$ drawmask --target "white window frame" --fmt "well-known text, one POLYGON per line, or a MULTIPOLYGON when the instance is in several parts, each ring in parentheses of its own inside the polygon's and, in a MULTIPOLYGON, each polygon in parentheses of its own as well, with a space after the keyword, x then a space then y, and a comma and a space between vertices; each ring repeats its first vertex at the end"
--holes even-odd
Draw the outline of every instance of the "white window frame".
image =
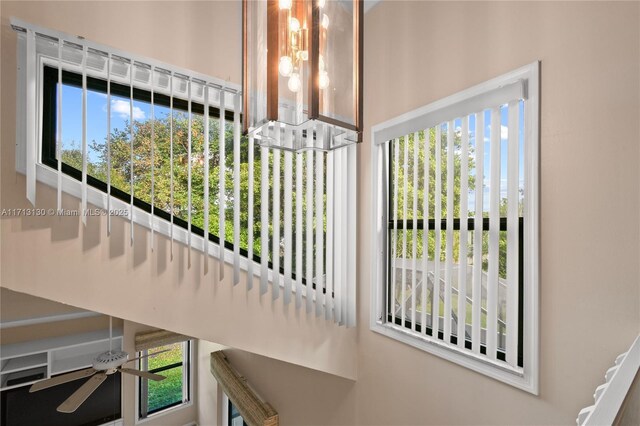
MULTIPOLYGON (((167 408, 148 415, 145 417, 140 417, 140 408, 141 394, 142 390, 140 384, 140 378, 136 378, 135 404, 136 424, 141 424, 158 418, 176 411, 184 409, 193 405, 195 399, 194 388, 194 371, 196 367, 194 363, 195 357, 195 353, 197 350, 195 340, 189 340, 182 342, 184 355, 183 362, 183 403, 173 406, 167 408), (185 386, 184 381, 186 378, 189 384, 185 386), (184 374, 186 368, 187 375, 184 374)), ((137 361, 137 368, 146 371, 144 364, 145 359, 137 361)), ((141 356, 153 351, 158 348, 151 348, 149 350, 138 352, 136 356, 141 356)))
POLYGON ((372 248, 373 270, 370 306, 370 326, 371 330, 445 359, 538 396, 539 344, 539 65, 537 61, 513 71, 372 127, 371 138, 373 225, 372 233, 374 237, 372 248), (486 356, 455 348, 429 336, 416 333, 387 321, 384 315, 387 286, 388 245, 387 240, 388 171, 384 161, 384 151, 389 140, 436 125, 440 122, 483 109, 485 103, 493 101, 496 94, 511 86, 516 88, 519 82, 525 95, 524 142, 524 249, 523 334, 523 368, 512 368, 506 363, 489 360, 486 356))

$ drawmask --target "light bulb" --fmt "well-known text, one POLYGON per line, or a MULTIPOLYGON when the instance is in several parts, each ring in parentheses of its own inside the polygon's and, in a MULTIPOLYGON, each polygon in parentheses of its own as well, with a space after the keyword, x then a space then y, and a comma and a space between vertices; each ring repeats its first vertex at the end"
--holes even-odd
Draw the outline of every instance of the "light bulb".
POLYGON ((320 53, 319 58, 319 70, 321 71, 325 69, 325 65, 324 60, 322 55, 320 53))
POLYGON ((279 8, 282 9, 290 9, 292 5, 292 0, 279 0, 279 8))
POLYGON ((329 17, 325 14, 323 14, 321 24, 324 29, 327 29, 329 25, 329 17))
POLYGON ((325 6, 325 0, 320 0, 318 1, 318 5, 321 9, 322 8, 325 6))
POLYGON ((288 56, 282 56, 280 59, 278 68, 279 72, 282 76, 286 77, 290 76, 292 71, 293 71, 293 66, 291 58, 288 56))
POLYGON ((290 24, 289 22, 290 27, 290 31, 295 32, 299 31, 300 29, 300 24, 297 18, 292 17, 291 19, 290 17, 290 24))
POLYGON ((304 61, 307 61, 308 59, 308 51, 304 50, 302 50, 298 52, 298 58, 304 61))
POLYGON ((301 80, 300 79, 299 74, 294 72, 295 73, 292 73, 288 81, 288 89, 295 93, 296 91, 297 93, 300 88, 301 84, 301 80))
POLYGON ((327 72, 325 71, 321 71, 319 75, 319 85, 320 89, 325 89, 329 86, 330 82, 330 80, 327 72))

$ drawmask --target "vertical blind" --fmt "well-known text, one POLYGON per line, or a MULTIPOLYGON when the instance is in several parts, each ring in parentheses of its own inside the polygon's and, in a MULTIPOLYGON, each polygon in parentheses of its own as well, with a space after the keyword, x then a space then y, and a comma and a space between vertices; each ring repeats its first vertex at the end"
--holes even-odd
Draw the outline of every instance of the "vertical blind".
MULTIPOLYGON (((272 298, 289 304, 294 296, 297 310, 303 307, 302 295, 306 297, 306 311, 344 325, 355 325, 355 240, 355 155, 354 146, 327 153, 319 151, 282 152, 259 146, 251 137, 241 135, 241 93, 238 86, 144 58, 140 58, 81 39, 11 20, 23 52, 18 63, 25 83, 17 106, 27 120, 19 124, 17 164, 26 173, 28 201, 36 205, 36 182, 54 171, 56 180, 47 183, 57 188, 57 210, 61 211, 63 190, 81 198, 82 220, 87 227, 86 213, 90 203, 107 210, 107 235, 111 234, 112 211, 124 206, 130 229, 131 244, 137 244, 134 231, 136 224, 150 228, 152 250, 159 232, 170 238, 172 259, 176 242, 187 245, 189 268, 193 249, 205 253, 204 274, 209 274, 209 255, 220 262, 216 282, 224 280, 225 261, 233 268, 232 284, 241 283, 240 269, 247 270, 246 288, 252 290, 254 274, 260 276, 259 294, 268 293, 270 281, 272 298), (53 110, 53 158, 46 160, 50 135, 43 124, 53 110), (55 108, 45 104, 47 89, 55 95, 55 108), (52 87, 47 88, 47 70, 54 72, 52 87), (81 99, 79 111, 73 100, 79 90, 81 99), (96 140, 95 129, 104 126, 104 133, 96 140), (80 128, 80 147, 77 151, 76 128, 80 128), (96 108, 96 98, 104 104, 103 112, 96 108), (106 125, 97 116, 104 113, 106 125), (96 187, 107 193, 96 195, 96 187)), ((292 147, 294 138, 313 138, 313 133, 272 126, 271 135, 292 147)))
POLYGON ((523 197, 524 192, 522 166, 524 156, 523 135, 523 95, 517 86, 501 89, 502 96, 486 99, 459 114, 448 110, 449 119, 437 114, 431 115, 424 128, 387 141, 383 152, 388 184, 389 203, 387 207, 389 267, 385 306, 387 320, 433 341, 471 354, 482 355, 493 361, 507 363, 513 370, 522 367, 521 350, 522 235, 523 197))

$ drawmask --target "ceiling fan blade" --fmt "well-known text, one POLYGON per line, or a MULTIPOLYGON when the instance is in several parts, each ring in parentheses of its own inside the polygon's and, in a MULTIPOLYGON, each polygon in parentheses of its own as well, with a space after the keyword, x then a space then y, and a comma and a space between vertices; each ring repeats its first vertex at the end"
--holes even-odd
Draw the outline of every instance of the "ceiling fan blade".
POLYGON ((68 413, 73 413, 99 386, 102 383, 106 380, 107 376, 105 373, 100 373, 93 376, 88 380, 79 388, 57 408, 57 412, 68 413))
POLYGON ((61 375, 48 379, 42 380, 33 384, 30 388, 28 392, 34 392, 61 384, 92 376, 98 371, 92 368, 89 368, 81 370, 61 375))
POLYGON ((130 362, 139 360, 144 358, 151 357, 155 356, 162 353, 170 351, 170 349, 165 349, 163 350, 145 355, 139 357, 133 358, 128 360, 127 363, 130 362))
POLYGON ((120 371, 126 373, 135 375, 148 379, 156 381, 160 381, 165 379, 167 377, 156 374, 145 371, 127 368, 119 368, 120 371))

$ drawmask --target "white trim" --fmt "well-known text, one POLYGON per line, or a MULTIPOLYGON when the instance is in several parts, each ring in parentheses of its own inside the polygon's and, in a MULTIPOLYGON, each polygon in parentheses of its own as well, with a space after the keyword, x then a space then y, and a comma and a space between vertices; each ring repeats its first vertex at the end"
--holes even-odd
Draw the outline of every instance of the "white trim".
POLYGON ((578 423, 585 426, 613 424, 627 395, 635 377, 640 368, 640 335, 638 335, 627 353, 622 356, 623 359, 618 363, 620 356, 616 361, 617 365, 613 374, 608 381, 601 393, 594 395, 596 402, 590 413, 586 418, 583 423, 578 423))
MULTIPOLYGON (((146 417, 140 418, 140 377, 135 377, 135 424, 143 424, 156 419, 181 410, 185 409, 194 405, 195 401, 194 370, 198 367, 194 365, 195 358, 195 352, 197 351, 196 340, 194 339, 190 339, 182 342, 183 346, 183 355, 186 345, 189 345, 188 351, 189 353, 188 366, 189 400, 181 404, 172 406, 148 415, 146 417)), ((137 360, 138 369, 142 369, 141 364, 143 360, 137 360)), ((183 383, 183 402, 185 397, 186 388, 183 383)), ((149 350, 137 352, 137 356, 139 356, 148 351, 149 350)))
MULTIPOLYGON (((374 241, 372 245, 373 272, 370 317, 370 330, 400 341, 536 395, 538 394, 539 326, 539 281, 539 98, 539 61, 530 64, 496 78, 372 127, 372 181, 373 227, 374 241), (513 367, 504 362, 493 360, 468 350, 463 350, 426 335, 420 335, 386 321, 385 301, 387 257, 387 226, 386 183, 383 178, 384 171, 382 160, 387 141, 430 126, 420 121, 430 122, 434 116, 440 116, 437 110, 444 109, 449 113, 461 110, 466 112, 465 99, 473 98, 474 108, 484 109, 495 105, 496 99, 502 99, 504 88, 516 82, 521 89, 520 96, 525 99, 525 176, 524 286, 523 368, 513 367), (475 103, 481 99, 488 104, 475 103), (501 96, 493 96, 490 92, 497 93, 501 96)), ((442 121, 457 117, 447 116, 442 121)), ((518 93, 509 89, 509 94, 518 93)))
POLYGON ((88 312, 77 312, 62 314, 14 320, 0 322, 0 330, 17 327, 28 326, 45 323, 72 320, 103 315, 99 313, 86 311, 88 312))
MULTIPOLYGON (((32 30, 33 32, 59 39, 68 40, 91 49, 110 53, 133 61, 138 63, 142 63, 165 70, 171 71, 175 74, 182 74, 186 76, 211 83, 226 91, 234 93, 242 90, 241 85, 203 74, 190 70, 166 63, 141 55, 135 54, 88 40, 83 38, 60 31, 54 30, 28 23, 12 16, 9 24, 14 28, 20 28, 32 30)), ((88 72, 89 76, 92 73, 88 72)))
POLYGON ((218 387, 218 392, 222 393, 222 399, 221 406, 217 408, 220 410, 221 416, 221 421, 222 421, 221 425, 224 426, 228 425, 229 421, 229 412, 228 414, 229 399, 222 389, 222 388, 219 384, 218 387))
POLYGON ((372 142, 377 145, 383 143, 399 135, 405 135, 426 129, 445 122, 453 118, 457 118, 493 106, 504 104, 513 99, 527 99, 527 88, 524 81, 527 77, 527 66, 472 87, 377 125, 372 128, 372 142))

